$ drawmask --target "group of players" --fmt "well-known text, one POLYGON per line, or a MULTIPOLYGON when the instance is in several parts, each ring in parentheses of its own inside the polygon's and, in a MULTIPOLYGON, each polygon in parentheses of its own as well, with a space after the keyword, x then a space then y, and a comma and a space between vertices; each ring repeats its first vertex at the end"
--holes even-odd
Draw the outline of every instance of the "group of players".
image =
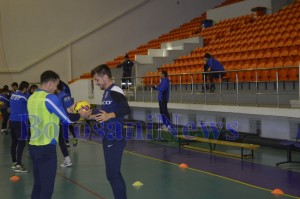
MULTIPOLYGON (((17 173, 27 173, 28 171, 22 163, 22 155, 27 142, 29 142, 30 134, 27 113, 28 115, 27 107, 27 103, 28 99, 39 87, 35 84, 30 85, 27 81, 22 81, 19 85, 16 81, 11 84, 11 90, 9 90, 7 84, 2 88, 0 96, 0 106, 2 117, 2 123, 1 134, 9 134, 10 131, 11 139, 11 153, 12 163, 11 168, 17 173)), ((63 105, 65 110, 69 109, 73 106, 73 102, 70 90, 68 86, 62 81, 60 81, 55 92, 56 95, 63 105)), ((59 166, 64 167, 70 167, 72 164, 67 148, 70 146, 67 132, 63 133, 61 130, 59 138, 59 145, 61 150, 64 157, 64 162, 59 166)), ((73 126, 69 124, 69 132, 71 132, 73 136, 73 146, 77 146, 78 140, 75 135, 73 126)), ((78 115, 77 118, 75 116, 75 120, 79 120, 78 115)))
MULTIPOLYGON (((110 101, 110 103, 102 103, 100 110, 96 110, 92 115, 92 110, 87 111, 81 109, 75 114, 73 110, 74 103, 71 97, 71 93, 69 88, 65 83, 61 81, 58 74, 50 70, 43 72, 40 76, 40 83, 39 88, 31 89, 28 82, 23 81, 18 85, 11 92, 6 89, 2 89, 0 97, 0 106, 3 117, 3 121, 2 132, 7 133, 8 126, 4 125, 8 123, 12 140, 11 148, 12 162, 12 167, 15 172, 20 172, 24 173, 28 171, 22 163, 22 153, 28 140, 28 148, 32 164, 32 170, 34 181, 31 195, 31 199, 48 199, 52 198, 54 187, 57 165, 56 144, 59 143, 62 152, 65 159, 60 167, 68 167, 72 165, 65 142, 68 138, 68 131, 74 131, 72 124, 81 118, 93 120, 101 123, 101 127, 105 134, 102 140, 106 169, 106 176, 111 185, 115 199, 126 199, 126 185, 121 173, 121 162, 123 151, 126 145, 125 136, 121 139, 113 139, 116 133, 125 133, 124 131, 116 132, 111 132, 111 124, 117 124, 123 126, 124 122, 124 116, 130 114, 130 108, 122 89, 113 83, 111 71, 107 65, 102 64, 98 66, 91 71, 95 84, 102 90, 104 90, 102 101, 110 101)), ((78 144, 75 134, 75 140, 74 145, 78 144)))

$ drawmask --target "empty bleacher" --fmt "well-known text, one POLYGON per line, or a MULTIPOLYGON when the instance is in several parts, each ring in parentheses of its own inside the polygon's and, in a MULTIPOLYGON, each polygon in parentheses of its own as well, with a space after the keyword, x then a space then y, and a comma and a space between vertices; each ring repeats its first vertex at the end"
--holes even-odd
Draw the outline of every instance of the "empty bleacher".
MULTIPOLYGON (((187 78, 181 75, 184 73, 193 73, 203 71, 203 56, 205 52, 209 52, 224 65, 226 70, 239 70, 226 73, 231 81, 236 81, 236 74, 239 82, 263 81, 263 82, 276 81, 277 77, 276 73, 278 73, 278 81, 298 81, 298 68, 289 68, 292 66, 298 66, 300 61, 299 43, 300 37, 300 1, 284 8, 278 12, 273 14, 260 16, 254 18, 254 15, 248 15, 222 21, 211 28, 203 29, 200 34, 205 40, 205 46, 194 50, 190 54, 181 56, 172 63, 164 64, 162 68, 172 74, 177 74, 182 77, 181 83, 191 83, 191 79, 196 83, 204 82, 200 75, 192 75, 196 78, 187 78)), ((148 84, 156 73, 146 73, 144 83, 148 84)), ((179 84, 178 77, 170 77, 173 84, 179 84)))
MULTIPOLYGON (((200 36, 204 39, 204 46, 194 49, 191 53, 179 56, 173 62, 165 63, 159 66, 155 65, 149 71, 145 73, 141 83, 146 87, 150 85, 159 83, 159 75, 161 70, 167 70, 171 81, 172 85, 185 85, 187 94, 190 89, 186 85, 191 85, 193 89, 198 88, 203 84, 203 56, 206 52, 210 53, 223 64, 227 72, 226 77, 219 81, 226 81, 226 86, 224 90, 235 92, 239 85, 234 85, 238 81, 243 89, 243 83, 258 83, 262 82, 269 83, 283 82, 286 89, 285 82, 293 82, 290 90, 296 91, 298 86, 294 83, 299 80, 299 72, 300 52, 299 48, 300 44, 300 0, 295 2, 283 8, 275 13, 258 16, 254 14, 250 14, 221 21, 209 28, 203 28, 200 23, 206 19, 206 12, 179 27, 150 41, 146 44, 141 45, 134 50, 130 50, 128 53, 130 59, 135 61, 136 55, 147 55, 149 49, 160 49, 162 43, 200 36)), ((123 54, 106 63, 113 69, 123 61, 123 54)), ((81 79, 92 78, 88 72, 80 76, 81 79)), ((275 86, 266 84, 260 87, 277 89, 279 88, 275 86)), ((226 1, 219 6, 240 2, 239 1, 231 1, 226 1)), ((258 84, 253 92, 258 92, 258 84)), ((248 91, 252 91, 248 85, 248 91)), ((136 87, 136 92, 140 89, 136 87)))
MULTIPOLYGON (((167 42, 174 41, 178 40, 192 37, 199 36, 202 29, 201 24, 202 21, 206 19, 206 13, 204 13, 200 15, 202 16, 197 17, 175 29, 171 30, 169 33, 163 34, 157 38, 150 41, 146 44, 143 44, 139 46, 135 49, 133 50, 129 50, 128 53, 129 59, 134 60, 136 55, 145 55, 147 54, 149 49, 158 49, 160 48, 162 43, 167 42)), ((123 60, 125 55, 121 55, 113 59, 115 60, 107 61, 106 63, 109 67, 114 68, 119 65, 123 60)), ((215 7, 219 7, 228 5, 239 2, 244 0, 225 0, 223 3, 215 7)), ((80 78, 91 78, 86 73, 82 74, 80 78)), ((72 80, 69 83, 73 82, 77 80, 77 78, 72 80)))

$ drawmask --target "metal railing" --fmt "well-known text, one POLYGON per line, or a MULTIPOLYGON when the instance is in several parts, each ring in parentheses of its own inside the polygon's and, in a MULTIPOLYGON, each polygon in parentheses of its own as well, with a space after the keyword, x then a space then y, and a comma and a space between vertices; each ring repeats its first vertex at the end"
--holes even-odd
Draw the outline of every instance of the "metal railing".
MULTIPOLYGON (((300 100, 300 94, 299 67, 290 67, 265 68, 255 69, 233 70, 226 71, 225 79, 220 76, 215 83, 217 89, 212 93, 207 91, 206 86, 211 83, 206 81, 207 77, 213 72, 182 73, 176 74, 169 74, 170 84, 170 102, 179 103, 204 104, 217 104, 261 106, 282 107, 290 107, 290 100, 300 100), (298 75, 296 79, 281 78, 280 74, 280 70, 289 70, 294 69, 298 70, 298 75), (272 72, 272 79, 267 81, 261 80, 260 75, 261 71, 267 71, 272 72), (242 75, 245 72, 253 72, 252 81, 245 80, 242 75), (196 80, 195 78, 198 74, 198 77, 202 76, 202 81, 196 80)), ((140 77, 128 78, 132 82, 131 86, 123 86, 126 95, 129 101, 152 102, 157 101, 157 92, 150 86, 159 83, 159 76, 151 76, 149 82, 143 82, 146 77, 140 77)), ((121 87, 123 78, 114 78, 115 83, 121 87)))

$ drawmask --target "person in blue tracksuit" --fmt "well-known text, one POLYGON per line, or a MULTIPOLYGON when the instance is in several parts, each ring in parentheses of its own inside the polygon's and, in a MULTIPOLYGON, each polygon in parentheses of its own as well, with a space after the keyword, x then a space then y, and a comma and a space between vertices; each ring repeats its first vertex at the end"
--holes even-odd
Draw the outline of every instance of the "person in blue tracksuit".
POLYGON ((33 84, 29 87, 28 94, 29 96, 33 94, 38 88, 38 86, 34 84, 33 84))
POLYGON ((103 64, 93 69, 91 73, 95 82, 104 92, 102 100, 101 110, 98 111, 98 113, 91 116, 90 119, 94 119, 99 122, 100 127, 104 133, 102 142, 104 154, 106 169, 106 176, 111 185, 114 196, 115 199, 126 199, 126 185, 121 173, 121 164, 123 151, 125 147, 126 143, 123 127, 124 121, 124 116, 130 114, 131 111, 126 98, 124 94, 122 89, 114 84, 112 80, 112 75, 111 71, 107 65, 103 64))
MULTIPOLYGON (((72 102, 73 102, 73 101, 70 88, 69 87, 66 83, 61 80, 60 81, 58 87, 62 87, 62 89, 63 93, 60 93, 66 96, 69 96, 64 99, 68 99, 70 100, 71 98, 72 102)), ((69 131, 73 136, 73 145, 74 147, 77 146, 78 142, 78 140, 75 134, 74 126, 72 125, 69 126, 69 131)), ((68 147, 70 146, 69 141, 69 137, 67 136, 65 136, 65 140, 66 144, 68 147)), ((64 104, 67 106, 69 106, 69 104, 64 104)), ((76 119, 75 117, 74 119, 76 119)), ((67 135, 66 133, 65 135, 67 135)))
MULTIPOLYGON (((37 90, 28 98, 27 106, 31 132, 29 146, 29 151, 32 162, 32 168, 34 180, 33 187, 31 195, 31 199, 51 199, 54 189, 54 185, 57 167, 57 162, 56 145, 58 141, 59 127, 60 122, 67 123, 67 124, 72 123, 67 114, 61 102, 54 93, 56 91, 59 80, 59 75, 53 71, 47 70, 41 74, 40 78, 41 88, 37 90)), ((79 111, 79 113, 83 118, 87 118, 90 114, 89 112, 79 111)))
POLYGON ((17 82, 13 82, 11 85, 12 92, 16 92, 17 91, 19 86, 17 82))
POLYGON ((8 132, 8 125, 7 127, 9 117, 9 113, 8 109, 10 108, 10 104, 9 101, 10 97, 8 87, 3 87, 3 88, 0 95, 0 99, 1 105, 0 107, 2 115, 3 118, 2 123, 1 133, 7 134, 8 132))
POLYGON ((15 172, 26 173, 29 171, 22 165, 22 156, 26 143, 26 141, 28 136, 27 119, 28 121, 27 113, 28 115, 27 106, 28 96, 27 94, 29 86, 29 83, 25 81, 22 81, 19 86, 18 90, 11 95, 10 100, 10 106, 11 104, 9 122, 11 130, 11 141, 12 139, 11 148, 12 165, 11 167, 15 172))
MULTIPOLYGON (((64 84, 61 80, 57 86, 57 90, 56 94, 62 103, 64 108, 68 115, 71 121, 75 122, 79 120, 80 119, 80 115, 77 113, 72 113, 73 104, 74 104, 73 100, 71 97, 70 93, 66 93, 64 88, 64 84)), ((69 125, 65 126, 61 123, 60 125, 59 140, 59 145, 62 153, 64 157, 64 162, 59 166, 64 167, 70 167, 72 164, 72 162, 69 156, 69 153, 67 149, 67 145, 66 145, 65 141, 69 139, 68 134, 69 129, 69 125)), ((76 144, 77 142, 77 138, 73 138, 76 139, 76 144)))
POLYGON ((160 114, 161 114, 163 123, 162 130, 171 131, 172 129, 171 119, 169 114, 167 105, 169 100, 170 86, 170 82, 168 78, 168 74, 167 71, 162 71, 161 74, 161 79, 160 84, 156 85, 158 86, 153 85, 152 88, 158 91, 158 98, 160 114))
MULTIPOLYGON (((210 89, 208 85, 208 83, 206 87, 207 91, 209 88, 211 93, 212 91, 213 93, 215 89, 216 89, 214 81, 214 79, 217 79, 223 77, 225 74, 225 70, 223 66, 219 61, 214 58, 208 53, 207 52, 204 56, 204 72, 212 72, 205 75, 208 77, 210 84, 211 82, 210 89)), ((204 86, 202 86, 202 92, 204 92, 204 86)), ((207 81, 207 78, 206 79, 207 81)))
POLYGON ((69 87, 66 83, 61 80, 60 80, 59 84, 61 84, 63 88, 63 90, 65 93, 70 95, 71 97, 71 92, 69 87))

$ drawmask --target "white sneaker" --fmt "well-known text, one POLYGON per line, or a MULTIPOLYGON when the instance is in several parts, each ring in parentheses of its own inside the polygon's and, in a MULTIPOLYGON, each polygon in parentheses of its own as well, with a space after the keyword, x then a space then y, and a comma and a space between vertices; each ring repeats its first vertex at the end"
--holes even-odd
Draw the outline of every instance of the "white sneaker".
POLYGON ((64 161, 60 166, 64 168, 66 167, 70 167, 72 164, 72 162, 70 162, 64 161))
POLYGON ((17 173, 28 173, 28 170, 22 165, 16 165, 15 170, 13 170, 17 173))
POLYGON ((8 135, 6 134, 8 134, 8 129, 1 129, 1 133, 4 134, 8 135))
POLYGON ((17 164, 15 161, 13 164, 12 162, 11 168, 14 169, 16 168, 16 164, 17 164))

